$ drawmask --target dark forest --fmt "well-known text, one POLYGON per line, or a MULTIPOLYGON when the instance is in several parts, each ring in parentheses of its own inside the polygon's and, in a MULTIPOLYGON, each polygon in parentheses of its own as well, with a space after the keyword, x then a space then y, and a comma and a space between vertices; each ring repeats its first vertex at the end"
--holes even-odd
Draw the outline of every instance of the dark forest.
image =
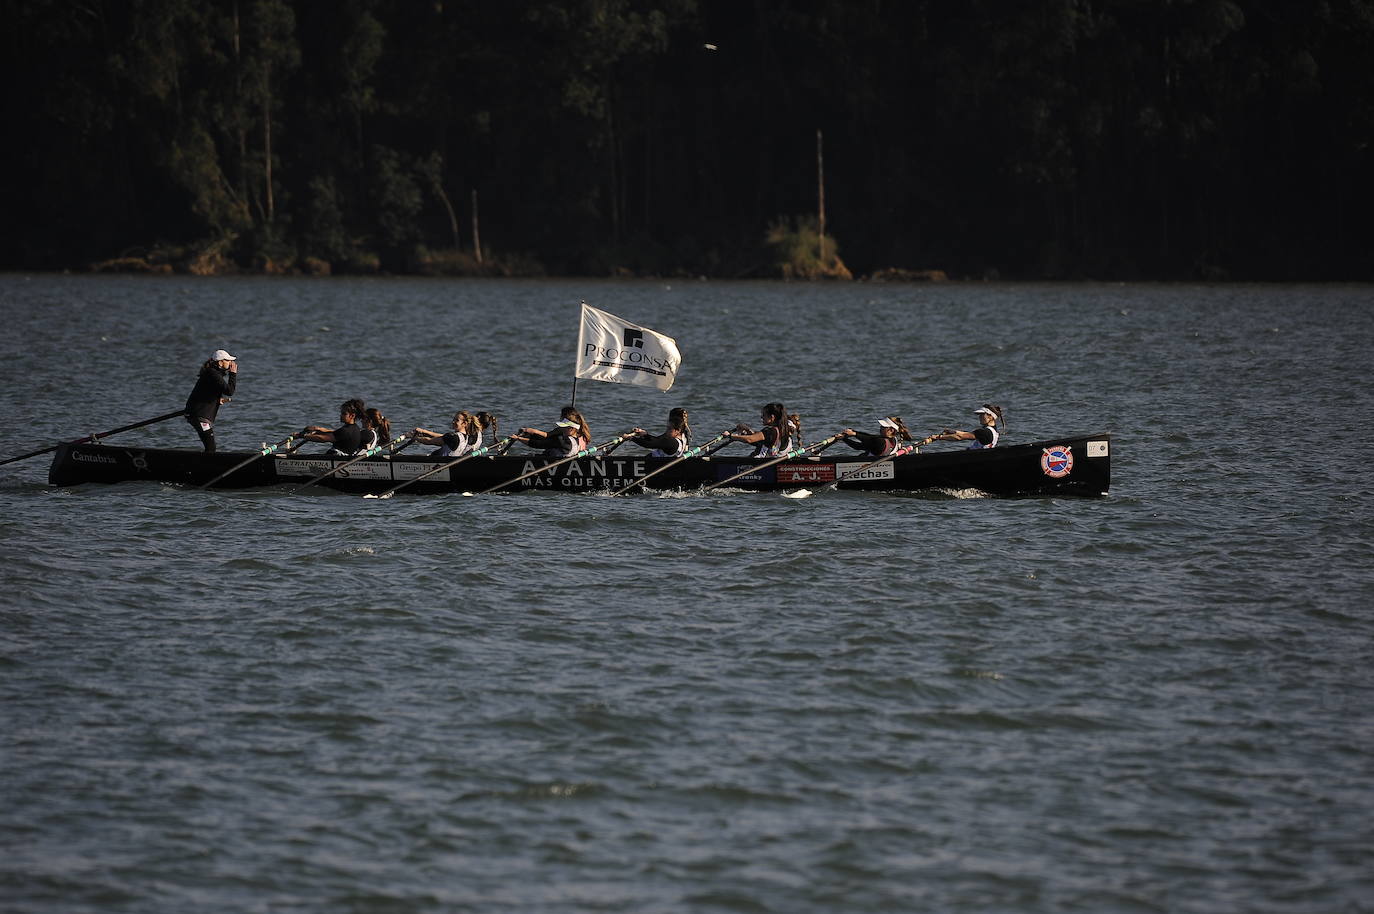
POLYGON ((314 0, 2 0, 7 140, 0 155, 0 268, 494 275, 793 276, 1271 280, 1374 279, 1374 0, 314 0))

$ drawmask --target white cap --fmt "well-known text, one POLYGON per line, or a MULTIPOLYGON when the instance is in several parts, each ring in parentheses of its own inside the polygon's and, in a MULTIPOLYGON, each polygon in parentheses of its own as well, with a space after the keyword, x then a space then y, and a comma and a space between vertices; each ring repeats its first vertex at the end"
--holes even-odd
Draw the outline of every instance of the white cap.
POLYGON ((212 361, 222 361, 220 360, 236 361, 236 358, 223 349, 216 349, 209 359, 212 361))
POLYGON ((882 418, 877 422, 880 427, 890 428, 895 430, 899 428, 898 424, 890 419, 886 418, 882 418))
POLYGON ((980 407, 974 411, 974 415, 983 414, 990 415, 995 417, 997 413, 985 407, 980 407))
POLYGON ((559 427, 564 428, 580 428, 579 423, 569 420, 560 420, 555 424, 559 427))

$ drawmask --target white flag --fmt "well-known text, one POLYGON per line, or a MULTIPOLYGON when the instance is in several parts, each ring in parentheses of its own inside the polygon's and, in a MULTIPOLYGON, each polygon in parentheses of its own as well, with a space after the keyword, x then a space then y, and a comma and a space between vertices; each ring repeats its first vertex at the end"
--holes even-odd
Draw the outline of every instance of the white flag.
POLYGON ((650 386, 666 392, 673 385, 681 358, 674 339, 660 333, 628 322, 614 315, 589 306, 583 302, 575 377, 605 381, 650 386))

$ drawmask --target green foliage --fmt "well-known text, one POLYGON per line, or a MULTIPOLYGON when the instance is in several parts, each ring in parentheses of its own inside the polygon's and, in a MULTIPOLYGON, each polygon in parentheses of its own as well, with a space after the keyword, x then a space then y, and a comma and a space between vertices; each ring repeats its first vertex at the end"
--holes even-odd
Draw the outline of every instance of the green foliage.
POLYGON ((354 246, 349 238, 344 219, 344 206, 333 176, 315 176, 310 179, 308 192, 302 206, 304 211, 303 226, 303 246, 305 254, 332 264, 342 265, 348 262, 354 251, 354 246))
POLYGON ((372 148, 373 171, 371 185, 371 194, 377 229, 376 240, 384 249, 395 250, 407 247, 419 241, 420 234, 415 220, 422 207, 423 196, 416 178, 416 169, 407 165, 404 155, 381 145, 372 148))
POLYGON ((578 271, 598 274, 841 275, 837 253, 821 259, 813 227, 770 219, 816 208, 815 130, 825 130, 826 205, 856 271, 945 269, 951 275, 1150 277, 1374 278, 1368 211, 1374 204, 1374 0, 1171 0, 977 0, 967 3, 855 3, 850 0, 474 0, 395 4, 384 0, 88 3, 29 0, 0 5, 12 142, 0 147, 0 266, 34 268, 114 262, 135 246, 187 251, 161 262, 188 269, 276 269, 311 258, 311 269, 578 271), (475 262, 472 221, 472 192, 480 191, 483 246, 528 253, 475 262))
POLYGON ((838 244, 827 232, 823 246, 816 219, 809 218, 779 219, 771 224, 766 235, 766 242, 772 254, 774 274, 786 279, 853 279, 852 275, 839 257, 838 244))
POLYGON ((170 177, 189 194, 191 210, 216 237, 228 237, 250 229, 253 223, 246 202, 238 196, 221 169, 220 160, 213 139, 203 127, 191 126, 183 135, 173 140, 168 157, 170 177))

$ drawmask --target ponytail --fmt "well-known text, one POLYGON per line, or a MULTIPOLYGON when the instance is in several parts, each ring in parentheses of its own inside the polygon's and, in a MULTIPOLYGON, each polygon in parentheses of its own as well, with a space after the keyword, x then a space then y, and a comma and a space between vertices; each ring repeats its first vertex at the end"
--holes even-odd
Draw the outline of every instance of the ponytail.
POLYGON ((378 433, 378 444, 388 444, 391 440, 390 425, 389 420, 376 408, 370 408, 365 411, 365 418, 378 433))
POLYGON ((676 407, 669 411, 668 424, 670 429, 675 429, 681 431, 686 442, 690 445, 691 437, 691 431, 688 418, 688 411, 684 408, 676 407))
POLYGON ((482 411, 475 414, 474 421, 478 427, 478 444, 481 445, 482 435, 482 431, 490 429, 492 433, 493 443, 497 440, 497 418, 491 413, 486 411, 482 411))
POLYGON ((586 442, 589 447, 591 443, 591 431, 586 421, 578 410, 574 407, 568 406, 561 411, 561 417, 566 420, 578 423, 579 427, 579 434, 586 442))

